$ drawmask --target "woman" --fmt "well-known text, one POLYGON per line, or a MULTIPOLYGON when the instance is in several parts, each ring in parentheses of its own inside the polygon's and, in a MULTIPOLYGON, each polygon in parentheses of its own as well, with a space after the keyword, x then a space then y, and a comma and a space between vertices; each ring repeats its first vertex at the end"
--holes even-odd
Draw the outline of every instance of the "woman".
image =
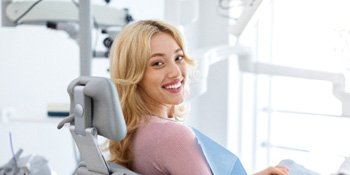
MULTIPOLYGON (((178 30, 174 27, 161 21, 149 20, 145 20, 132 23, 125 27, 118 35, 113 44, 110 55, 111 73, 111 77, 117 87, 128 131, 126 138, 119 142, 110 141, 109 148, 111 155, 111 161, 121 164, 139 173, 143 174, 158 175, 156 174, 204 175, 211 174, 210 168, 197 142, 194 134, 191 129, 178 122, 177 119, 182 117, 183 111, 182 103, 185 101, 185 91, 187 83, 187 75, 186 66, 194 63, 185 53, 183 40, 178 30)), ((279 167, 271 167, 259 173, 266 175, 271 174, 282 175, 287 174, 287 169, 279 167)))

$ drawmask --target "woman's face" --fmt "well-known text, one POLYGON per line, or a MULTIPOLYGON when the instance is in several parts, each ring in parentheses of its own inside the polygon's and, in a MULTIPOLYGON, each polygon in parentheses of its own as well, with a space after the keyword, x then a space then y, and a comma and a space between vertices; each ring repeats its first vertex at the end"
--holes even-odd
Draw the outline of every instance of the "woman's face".
POLYGON ((171 106, 179 104, 184 101, 184 87, 186 78, 186 63, 184 59, 184 54, 177 43, 172 36, 166 33, 161 32, 154 35, 151 39, 151 56, 147 62, 146 68, 144 74, 144 76, 140 83, 140 87, 143 92, 141 93, 146 101, 147 105, 152 105, 152 107, 167 106, 171 106))

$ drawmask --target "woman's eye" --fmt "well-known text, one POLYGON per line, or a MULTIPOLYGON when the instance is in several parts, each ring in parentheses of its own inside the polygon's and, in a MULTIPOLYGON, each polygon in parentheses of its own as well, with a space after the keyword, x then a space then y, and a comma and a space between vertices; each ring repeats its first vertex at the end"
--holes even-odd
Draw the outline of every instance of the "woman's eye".
POLYGON ((159 62, 156 62, 152 63, 152 66, 154 66, 158 67, 163 65, 164 63, 157 61, 159 62))
POLYGON ((185 58, 181 55, 179 56, 177 56, 175 60, 175 61, 180 62, 185 58))

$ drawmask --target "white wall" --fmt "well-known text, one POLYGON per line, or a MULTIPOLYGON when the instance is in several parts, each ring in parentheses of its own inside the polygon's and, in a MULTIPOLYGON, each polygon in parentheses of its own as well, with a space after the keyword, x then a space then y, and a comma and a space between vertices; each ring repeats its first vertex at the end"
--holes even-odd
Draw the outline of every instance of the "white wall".
POLYGON ((0 46, 1 50, 0 55, 1 60, 0 69, 1 89, 0 94, 1 98, 0 103, 0 108, 14 107, 17 115, 14 117, 37 118, 41 118, 46 116, 46 105, 49 103, 67 103, 69 99, 66 92, 66 88, 69 81, 78 76, 79 68, 79 54, 78 45, 73 41, 63 32, 52 31, 41 27, 30 27, 25 26, 14 28, 0 28, 0 46))

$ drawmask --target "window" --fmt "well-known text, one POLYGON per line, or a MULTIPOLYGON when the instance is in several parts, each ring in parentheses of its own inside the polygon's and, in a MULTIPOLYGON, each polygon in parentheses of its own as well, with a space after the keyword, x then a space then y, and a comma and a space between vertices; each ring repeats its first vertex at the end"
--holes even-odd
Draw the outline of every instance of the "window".
POLYGON ((350 131, 350 113, 346 112, 342 102, 333 93, 334 88, 332 82, 323 80, 324 76, 332 75, 336 76, 345 75, 345 90, 342 98, 350 100, 349 94, 350 66, 350 10, 350 0, 266 0, 261 4, 257 13, 259 16, 257 21, 250 23, 240 39, 241 44, 248 46, 252 49, 252 63, 260 63, 277 66, 282 74, 277 73, 273 75, 263 72, 267 70, 253 72, 238 71, 236 62, 232 61, 232 67, 231 84, 233 91, 230 96, 234 110, 230 111, 231 122, 229 127, 233 128, 229 134, 229 148, 238 154, 248 171, 255 171, 263 169, 268 165, 277 165, 281 159, 291 159, 304 166, 321 174, 330 174, 336 172, 346 156, 350 156, 350 142, 348 138, 350 131))

